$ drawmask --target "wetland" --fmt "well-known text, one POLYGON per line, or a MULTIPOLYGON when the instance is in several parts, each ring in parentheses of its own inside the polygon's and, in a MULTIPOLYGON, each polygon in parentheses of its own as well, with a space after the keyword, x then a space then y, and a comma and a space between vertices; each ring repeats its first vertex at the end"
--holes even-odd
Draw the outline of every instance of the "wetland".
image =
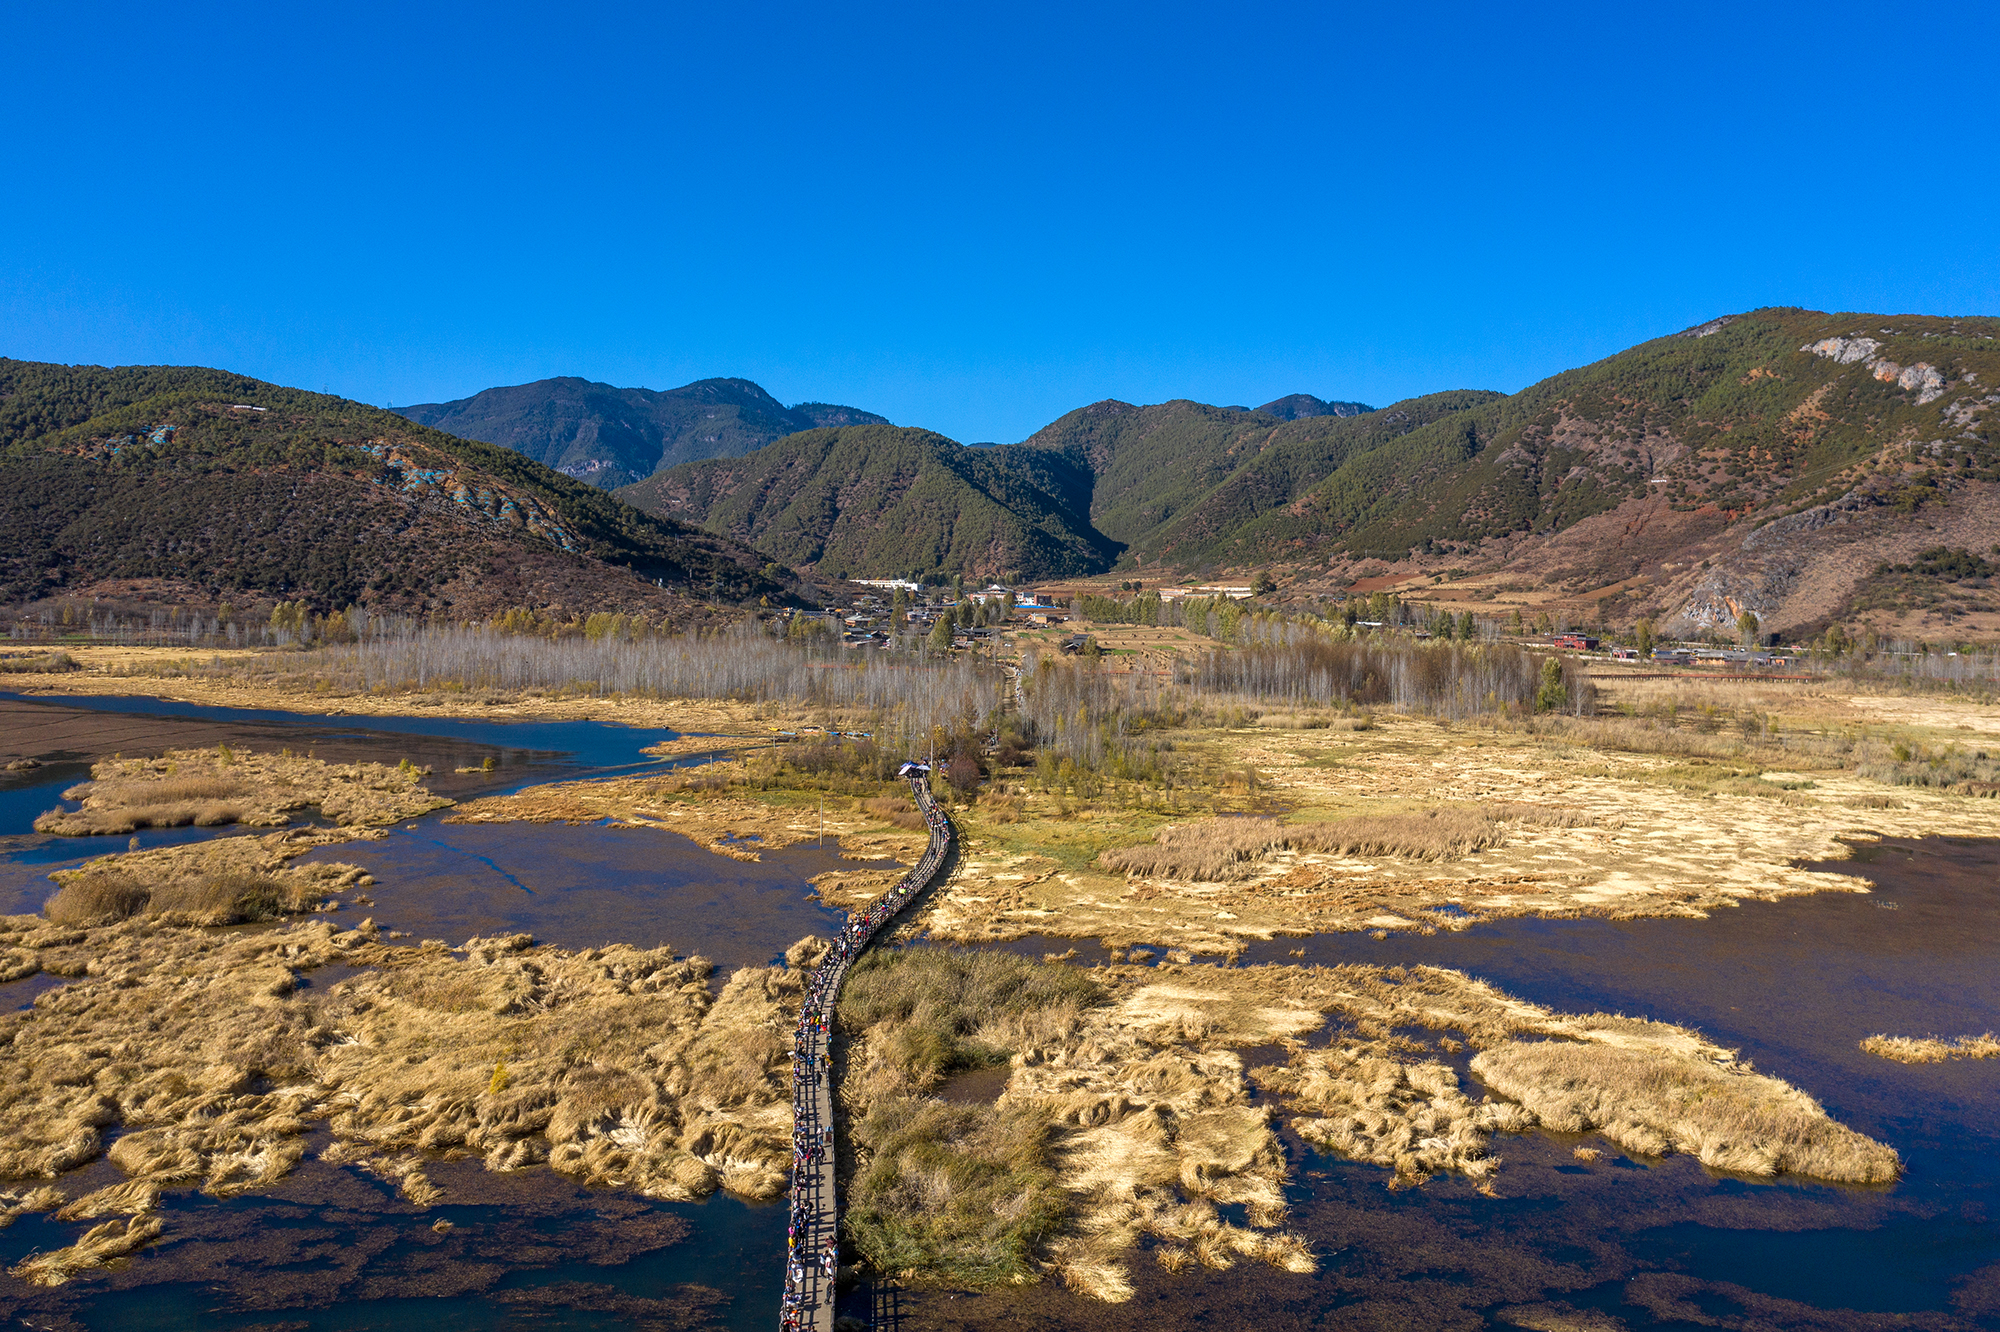
MULTIPOLYGON (((947 882, 855 974, 841 1012, 843 1140, 852 1160, 850 1308, 916 1327, 1259 1324, 1358 1327, 1990 1327, 1999 1315, 2000 1061, 1985 1057, 2000 1021, 2000 801, 1896 777, 1895 747, 1975 750, 1985 714, 1946 707, 1888 722, 1860 701, 1793 695, 1737 708, 1784 720, 1759 732, 1648 728, 1628 718, 1487 727, 1378 712, 1359 727, 1225 717, 1179 731, 1180 789, 1070 780, 989 759, 981 786, 951 794, 966 849, 947 882)), ((632 706, 554 717, 376 711, 340 717, 113 696, 0 698, 33 738, 0 794, 1 989, 12 1100, 0 1110, 0 1305, 40 1326, 90 1326, 191 1316, 217 1326, 750 1326, 775 1306, 789 1125, 784 1059, 802 974, 842 917, 915 858, 924 841, 867 773, 798 763, 768 734, 834 717, 632 706)))

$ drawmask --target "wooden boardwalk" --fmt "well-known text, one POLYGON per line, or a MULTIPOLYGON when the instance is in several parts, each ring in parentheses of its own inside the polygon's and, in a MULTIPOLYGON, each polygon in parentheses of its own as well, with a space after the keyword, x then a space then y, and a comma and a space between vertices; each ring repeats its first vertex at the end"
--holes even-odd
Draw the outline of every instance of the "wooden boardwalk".
POLYGON ((921 860, 899 883, 850 919, 809 981, 795 1040, 793 1100, 795 1135, 785 1290, 781 1310, 781 1328, 831 1332, 834 1327, 839 1231, 831 1049, 835 1005, 847 972, 882 927, 930 884, 948 860, 955 834, 948 817, 933 802, 925 777, 911 778, 912 795, 931 832, 921 860))

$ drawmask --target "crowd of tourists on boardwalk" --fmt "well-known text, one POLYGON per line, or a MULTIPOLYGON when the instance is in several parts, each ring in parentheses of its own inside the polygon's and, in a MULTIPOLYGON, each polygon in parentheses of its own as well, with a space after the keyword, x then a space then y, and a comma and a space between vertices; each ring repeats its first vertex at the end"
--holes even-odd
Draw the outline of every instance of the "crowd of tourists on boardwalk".
POLYGON ((918 806, 924 813, 930 836, 924 856, 904 878, 847 923, 807 982, 795 1039, 793 1058, 794 1149, 785 1290, 780 1318, 783 1332, 794 1332, 806 1324, 807 1272, 817 1266, 825 1299, 830 1299, 838 1262, 837 1228, 829 1223, 817 1252, 813 1252, 814 1221, 820 1210, 817 1167, 832 1152, 832 1125, 819 1123, 817 1093, 828 1077, 826 1065, 834 999, 847 969, 880 928, 924 888, 942 860, 950 838, 950 823, 924 789, 929 767, 911 762, 899 774, 909 779, 918 806))

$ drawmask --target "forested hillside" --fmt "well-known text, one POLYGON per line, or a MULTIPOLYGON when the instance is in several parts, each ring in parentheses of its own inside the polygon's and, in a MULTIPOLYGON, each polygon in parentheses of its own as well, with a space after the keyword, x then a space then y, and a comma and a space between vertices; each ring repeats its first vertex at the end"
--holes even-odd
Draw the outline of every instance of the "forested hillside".
POLYGON ((1181 401, 1145 406, 1109 400, 1071 412, 1019 445, 966 450, 923 432, 817 432, 811 445, 788 440, 729 463, 676 470, 629 492, 642 505, 782 550, 787 559, 874 574, 928 569, 1061 576, 1123 564, 1186 574, 1274 567, 1339 588, 1365 564, 1414 571, 1426 561, 1588 596, 1597 613, 1653 616, 1682 627, 1732 627, 1746 609, 1777 629, 1808 625, 1894 601, 1965 615, 1985 604, 1968 582, 1917 589, 1929 569, 1970 568, 2000 541, 2000 456, 1992 409, 2000 403, 2000 319, 1852 315, 1773 308, 1719 319, 1552 377, 1511 396, 1473 389, 1438 393, 1351 415, 1301 394, 1254 411, 1181 401))
POLYGON ((1072 412, 1032 436, 1022 447, 1066 455, 1088 469, 1094 481, 1088 510, 1094 525, 1150 564, 1163 557, 1185 563, 1206 563, 1237 529, 1271 508, 1289 503, 1348 459, 1435 420, 1500 396, 1474 390, 1432 395, 1361 414, 1322 413, 1286 421, 1266 413, 1214 407, 1183 400, 1143 407, 1110 399, 1072 412))
POLYGON ((856 408, 809 402, 788 408, 750 380, 706 379, 669 391, 617 387, 569 376, 514 386, 491 388, 466 399, 396 408, 398 414, 457 436, 504 446, 566 474, 606 489, 637 481, 671 465, 715 457, 732 457, 756 450, 785 435, 819 427, 886 423, 884 418, 856 408))
POLYGON ((1091 481, 1087 467, 1059 452, 1016 446, 969 450, 933 432, 887 425, 810 430, 743 457, 682 465, 618 492, 651 512, 682 518, 759 547, 788 564, 813 565, 836 576, 884 576, 945 570, 976 577, 1065 575, 1097 572, 1115 560, 1118 546, 1091 527, 1087 510, 1091 481))
POLYGON ((15 603, 118 585, 121 595, 144 599, 149 589, 175 597, 252 603, 283 598, 325 609, 356 603, 383 609, 469 613, 515 605, 581 610, 651 606, 665 610, 674 599, 657 582, 697 596, 732 600, 789 595, 760 554, 736 543, 646 514, 506 449, 451 437, 366 405, 201 367, 71 367, 0 359, 0 599, 15 603))

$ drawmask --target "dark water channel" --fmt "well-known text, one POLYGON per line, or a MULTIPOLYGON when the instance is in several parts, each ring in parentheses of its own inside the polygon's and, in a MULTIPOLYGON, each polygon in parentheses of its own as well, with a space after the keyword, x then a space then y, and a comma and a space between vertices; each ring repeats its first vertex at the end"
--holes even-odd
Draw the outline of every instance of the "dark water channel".
MULTIPOLYGON (((1240 962, 1434 964, 1463 969, 1524 998, 1567 1012, 1614 1011, 1692 1026, 1815 1096, 1839 1121, 1897 1148, 1907 1172, 1895 1186, 1867 1190, 1786 1178, 1768 1182, 1712 1175, 1688 1157, 1635 1160, 1596 1135, 1569 1139, 1541 1133, 1497 1139, 1499 1198, 1485 1198, 1454 1178, 1392 1193, 1386 1172, 1322 1154, 1287 1133, 1295 1173, 1294 1220, 1322 1258, 1320 1275, 1304 1279, 1251 1266, 1168 1279, 1144 1258, 1133 1267, 1140 1294, 1126 1306, 1102 1306, 1049 1287, 1004 1297, 926 1294, 903 1297, 909 1327, 1198 1327, 1235 1325, 1251 1316, 1258 1327, 2000 1328, 2000 1059, 1905 1066, 1862 1053, 1857 1042, 1874 1033, 1957 1036, 2000 1029, 2000 843, 1936 838, 1863 847, 1855 860, 1812 867, 1873 878, 1873 894, 1830 893, 1718 912, 1709 920, 1503 920, 1435 936, 1340 934, 1258 945, 1240 962), (1581 1143, 1604 1151, 1594 1164, 1572 1155, 1581 1143)), ((1011 945, 1033 957, 1077 947, 1079 965, 1107 960, 1101 946, 1045 936, 1011 945)))

